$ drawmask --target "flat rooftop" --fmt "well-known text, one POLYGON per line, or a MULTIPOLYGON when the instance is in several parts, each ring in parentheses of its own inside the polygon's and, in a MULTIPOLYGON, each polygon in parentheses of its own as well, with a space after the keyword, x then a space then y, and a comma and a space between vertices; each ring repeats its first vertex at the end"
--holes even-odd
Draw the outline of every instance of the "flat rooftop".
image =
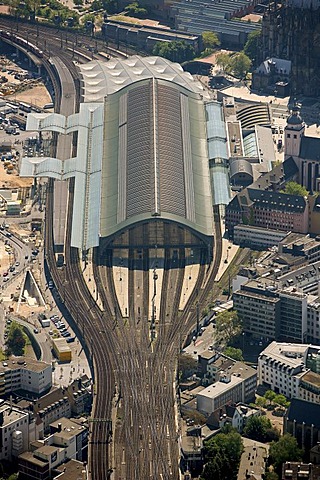
POLYGON ((264 355, 280 362, 294 368, 300 365, 302 361, 305 363, 306 356, 310 345, 304 344, 278 343, 280 342, 273 341, 261 352, 260 357, 264 355))
POLYGON ((28 414, 13 407, 11 408, 9 404, 2 404, 0 407, 0 411, 3 415, 3 422, 2 427, 6 427, 12 423, 24 418, 25 418, 29 415, 28 414))
POLYGON ((33 371, 36 372, 40 372, 47 368, 52 366, 50 364, 27 357, 15 357, 15 358, 0 362, 0 372, 6 372, 10 370, 16 370, 20 369, 33 371))
POLYGON ((320 375, 314 372, 310 371, 307 371, 302 377, 301 375, 301 380, 309 383, 316 386, 316 387, 320 387, 320 375))
POLYGON ((236 375, 231 375, 230 380, 230 381, 226 383, 224 382, 218 381, 199 392, 198 395, 199 396, 210 398, 213 398, 218 396, 229 390, 231 387, 235 387, 243 382, 243 379, 235 376, 236 375))
POLYGON ((48 461, 46 460, 40 459, 36 457, 34 457, 33 453, 29 452, 25 452, 21 454, 20 453, 19 458, 20 458, 31 463, 36 466, 42 467, 48 464, 48 461))
POLYGON ((62 472, 57 476, 54 478, 58 479, 73 480, 77 480, 83 478, 82 473, 85 469, 83 463, 77 460, 72 459, 63 464, 56 468, 57 471, 62 472))

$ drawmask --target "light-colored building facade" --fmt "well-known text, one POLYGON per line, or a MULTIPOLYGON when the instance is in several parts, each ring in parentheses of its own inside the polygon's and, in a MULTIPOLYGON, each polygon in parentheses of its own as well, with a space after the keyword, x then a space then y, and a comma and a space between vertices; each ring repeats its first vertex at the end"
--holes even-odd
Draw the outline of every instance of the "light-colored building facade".
POLYGON ((300 346, 299 351, 294 350, 291 345, 279 344, 277 342, 273 342, 259 355, 258 362, 258 383, 267 387, 277 393, 283 394, 287 397, 298 397, 299 393, 299 385, 301 373, 305 372, 303 357, 307 349, 307 345, 300 346))
POLYGON ((35 439, 35 422, 30 417, 29 413, 11 405, 7 402, 3 402, 0 406, 0 440, 1 444, 0 449, 0 460, 6 460, 11 461, 21 453, 28 450, 30 441, 35 439))
POLYGON ((88 440, 88 428, 79 421, 65 418, 61 418, 58 422, 51 424, 52 433, 45 439, 41 442, 36 442, 37 447, 31 452, 26 452, 20 455, 18 460, 19 464, 19 472, 26 478, 32 480, 36 479, 45 480, 51 477, 52 468, 53 469, 69 459, 82 460, 83 449, 86 448, 88 440))
POLYGON ((23 390, 37 396, 43 395, 45 392, 49 391, 52 385, 52 365, 26 357, 17 357, 16 359, 4 361, 0 364, 0 396, 4 396, 9 394, 18 390, 23 390))
POLYGON ((240 402, 245 403, 253 399, 257 384, 257 371, 254 369, 241 362, 235 362, 234 365, 230 366, 227 371, 220 373, 219 380, 199 392, 196 396, 197 406, 197 410, 207 415, 209 415, 219 408, 229 403, 235 404, 240 402))
POLYGON ((259 281, 249 281, 236 290, 233 294, 234 309, 236 310, 242 323, 244 332, 258 338, 270 339, 279 337, 280 331, 280 299, 271 282, 268 290, 266 284, 259 281))
POLYGON ((271 228, 261 228, 249 225, 238 225, 234 227, 234 235, 233 239, 234 243, 243 246, 255 248, 268 248, 276 245, 287 237, 287 233, 283 231, 270 229, 271 228))

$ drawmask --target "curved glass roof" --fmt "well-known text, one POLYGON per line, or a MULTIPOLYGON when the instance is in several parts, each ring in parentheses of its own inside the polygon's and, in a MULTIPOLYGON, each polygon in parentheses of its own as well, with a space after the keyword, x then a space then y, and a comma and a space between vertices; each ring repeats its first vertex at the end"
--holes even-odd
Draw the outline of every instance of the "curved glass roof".
POLYGON ((84 96, 85 102, 102 102, 105 96, 117 92, 123 88, 136 82, 150 78, 154 78, 171 81, 191 91, 209 99, 208 93, 200 83, 194 79, 190 73, 184 71, 180 64, 172 62, 161 57, 155 56, 148 57, 132 56, 126 59, 113 59, 109 61, 94 61, 81 65, 80 68, 84 82, 84 96))

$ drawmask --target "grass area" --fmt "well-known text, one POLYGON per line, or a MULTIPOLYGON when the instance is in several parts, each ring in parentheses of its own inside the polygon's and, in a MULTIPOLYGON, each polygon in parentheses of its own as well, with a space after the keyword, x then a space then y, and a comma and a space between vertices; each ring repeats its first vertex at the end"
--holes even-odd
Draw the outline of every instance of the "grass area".
POLYGON ((110 20, 126 22, 127 23, 138 24, 138 25, 140 24, 139 20, 131 18, 126 17, 128 16, 122 15, 114 15, 109 17, 110 19, 110 20))

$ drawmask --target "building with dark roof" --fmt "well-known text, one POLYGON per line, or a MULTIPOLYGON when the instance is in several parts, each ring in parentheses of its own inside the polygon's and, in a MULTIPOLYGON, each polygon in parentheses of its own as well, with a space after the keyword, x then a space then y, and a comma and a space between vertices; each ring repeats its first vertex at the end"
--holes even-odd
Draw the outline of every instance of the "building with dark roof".
POLYGON ((273 57, 265 60, 255 69, 252 75, 252 90, 266 90, 273 94, 277 93, 281 96, 289 95, 290 91, 291 62, 292 61, 273 57))
POLYGON ((320 440, 320 405, 302 400, 293 398, 286 414, 284 418, 284 433, 288 433, 295 437, 300 447, 306 450, 308 450, 315 446, 320 440))
POLYGON ((252 11, 256 2, 249 0, 240 0, 236 3, 229 0, 216 1, 204 0, 194 0, 191 2, 187 0, 174 1, 171 8, 171 16, 175 18, 175 25, 177 29, 189 33, 200 34, 205 31, 213 31, 218 35, 222 45, 234 48, 243 47, 250 32, 260 30, 261 28, 260 24, 251 22, 240 22, 234 19, 236 17, 241 17, 252 11))
POLYGON ((270 191, 260 190, 251 186, 241 191, 237 196, 235 196, 226 209, 226 227, 230 237, 233 237, 233 230, 235 225, 242 224, 247 224, 255 226, 295 232, 302 233, 307 233, 309 225, 308 222, 308 201, 303 197, 270 191))

